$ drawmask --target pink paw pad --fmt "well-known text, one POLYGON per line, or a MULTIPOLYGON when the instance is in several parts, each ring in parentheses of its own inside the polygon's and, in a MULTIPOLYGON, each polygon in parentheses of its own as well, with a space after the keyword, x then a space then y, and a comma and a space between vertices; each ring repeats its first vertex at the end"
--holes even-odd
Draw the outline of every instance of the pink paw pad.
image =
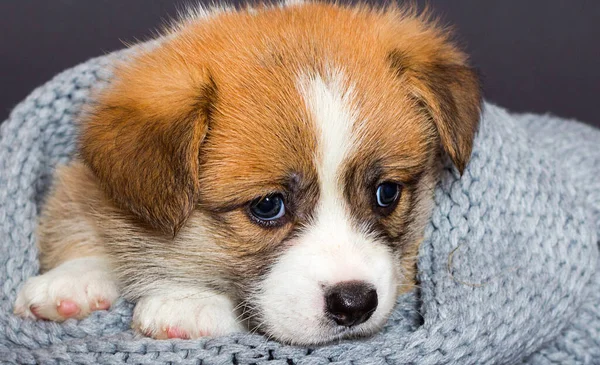
POLYGON ((32 305, 29 309, 30 309, 31 313, 33 313, 34 316, 40 319, 47 320, 48 320, 48 318, 44 316, 40 313, 40 308, 37 306, 32 305))
POLYGON ((166 329, 167 335, 169 339, 179 338, 177 339, 188 339, 190 338, 188 334, 185 331, 178 327, 170 327, 166 329))
POLYGON ((57 313, 61 316, 67 318, 69 318, 75 316, 80 313, 80 308, 75 302, 68 300, 63 300, 58 303, 57 308, 57 313))

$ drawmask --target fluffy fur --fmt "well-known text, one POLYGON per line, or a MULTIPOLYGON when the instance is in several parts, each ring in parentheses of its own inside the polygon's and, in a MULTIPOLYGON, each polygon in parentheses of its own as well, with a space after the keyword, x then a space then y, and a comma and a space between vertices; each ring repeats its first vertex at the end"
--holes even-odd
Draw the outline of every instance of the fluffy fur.
POLYGON ((116 67, 114 83, 98 95, 82 121, 79 158, 57 172, 55 184, 40 218, 39 235, 42 275, 31 279, 20 292, 15 309, 18 314, 56 320, 85 316, 92 310, 106 309, 119 293, 136 304, 133 327, 154 338, 191 338, 255 329, 286 342, 307 344, 372 333, 382 326, 393 307, 397 295, 410 289, 415 279, 415 257, 430 210, 441 152, 447 153, 461 172, 468 162, 479 115, 480 97, 477 77, 443 31, 425 17, 395 8, 373 9, 369 7, 306 3, 232 11, 195 12, 172 29, 157 46, 116 67), (367 321, 351 327, 336 324, 327 314, 324 296, 328 288, 347 281, 362 281, 376 288, 379 305, 367 321), (284 196, 286 216, 274 222, 259 222, 249 211, 250 202, 275 192, 284 196), (389 180, 404 187, 398 201, 388 210, 377 206, 375 194, 378 185, 389 180), (82 263, 89 262, 89 274, 82 263))

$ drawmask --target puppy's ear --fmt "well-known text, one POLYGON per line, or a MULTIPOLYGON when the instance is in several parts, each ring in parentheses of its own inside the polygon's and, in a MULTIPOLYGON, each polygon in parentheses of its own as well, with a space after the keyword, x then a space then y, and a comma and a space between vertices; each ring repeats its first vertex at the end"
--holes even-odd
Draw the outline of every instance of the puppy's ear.
POLYGON ((480 83, 478 76, 474 70, 467 66, 464 55, 447 43, 444 38, 432 33, 428 39, 412 41, 422 43, 408 49, 393 49, 388 55, 394 71, 402 78, 419 104, 423 105, 429 114, 438 132, 442 146, 462 175, 471 155, 474 137, 478 127, 482 100, 480 83))
POLYGON ((198 175, 200 146, 208 130, 208 120, 216 89, 205 68, 192 64, 168 49, 161 48, 138 57, 132 63, 117 68, 113 84, 101 94, 83 122, 80 138, 80 152, 83 159, 96 175, 106 193, 121 207, 130 211, 144 222, 163 232, 174 236, 183 225, 195 207, 199 191, 198 175))

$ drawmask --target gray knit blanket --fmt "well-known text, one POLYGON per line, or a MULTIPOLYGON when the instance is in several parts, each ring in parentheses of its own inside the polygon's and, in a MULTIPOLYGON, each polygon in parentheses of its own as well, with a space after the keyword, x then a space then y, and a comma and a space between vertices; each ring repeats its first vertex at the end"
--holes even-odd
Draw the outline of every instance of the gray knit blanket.
POLYGON ((0 363, 50 364, 312 364, 600 364, 600 273, 597 269, 600 222, 600 132, 586 125, 549 116, 511 114, 500 108, 486 103, 471 162, 462 178, 447 163, 436 191, 436 206, 418 257, 420 289, 399 299, 397 308, 383 330, 373 337, 310 348, 287 346, 252 333, 196 340, 153 340, 135 335, 129 328, 132 304, 120 301, 109 311, 94 312, 89 318, 58 323, 20 319, 11 313, 16 294, 27 278, 38 273, 35 222, 56 165, 68 162, 73 155, 77 115, 90 96, 90 91, 110 81, 112 61, 117 57, 127 57, 127 50, 92 60, 64 72, 37 90, 16 107, 0 128, 0 363))

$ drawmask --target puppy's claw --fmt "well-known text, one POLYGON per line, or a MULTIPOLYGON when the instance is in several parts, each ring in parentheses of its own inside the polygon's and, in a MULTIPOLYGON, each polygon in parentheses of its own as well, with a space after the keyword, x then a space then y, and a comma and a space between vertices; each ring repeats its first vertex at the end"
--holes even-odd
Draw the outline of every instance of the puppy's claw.
POLYGON ((90 305, 90 309, 93 311, 104 310, 108 310, 111 306, 111 302, 107 300, 100 298, 98 299, 97 299, 90 305))

